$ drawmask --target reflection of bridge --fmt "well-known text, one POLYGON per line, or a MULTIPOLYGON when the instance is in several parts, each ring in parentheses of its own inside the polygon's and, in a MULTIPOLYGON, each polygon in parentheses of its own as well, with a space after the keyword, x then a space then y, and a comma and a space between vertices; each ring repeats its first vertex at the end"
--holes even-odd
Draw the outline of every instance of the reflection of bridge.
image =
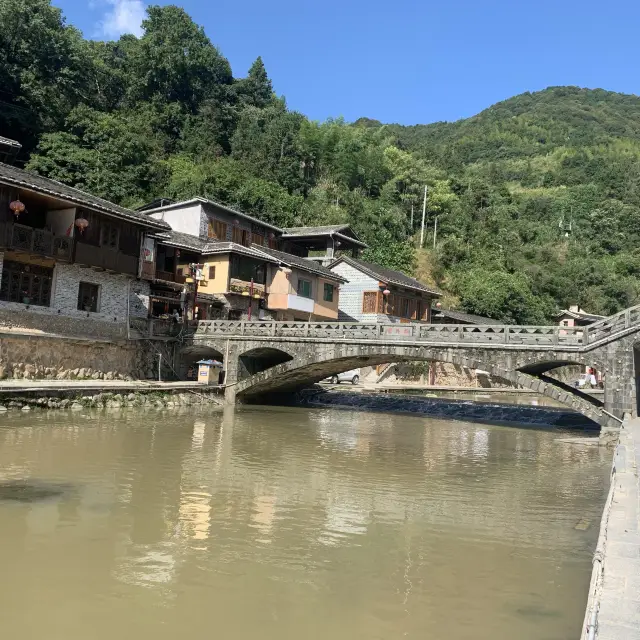
POLYGON ((227 371, 226 401, 257 399, 268 394, 301 388, 344 370, 383 363, 421 360, 446 362, 484 370, 564 403, 604 426, 618 425, 625 413, 636 414, 635 358, 637 334, 640 329, 640 305, 585 327, 439 325, 294 322, 201 321, 185 353, 211 354, 224 360, 227 371), (546 375, 552 369, 573 364, 593 366, 604 373, 605 385, 604 402, 546 375))

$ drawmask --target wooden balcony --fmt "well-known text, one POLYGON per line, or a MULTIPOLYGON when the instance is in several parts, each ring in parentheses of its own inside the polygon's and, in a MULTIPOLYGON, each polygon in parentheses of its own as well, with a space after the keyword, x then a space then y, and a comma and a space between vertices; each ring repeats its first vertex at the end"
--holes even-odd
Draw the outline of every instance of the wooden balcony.
POLYGON ((78 241, 76 245, 75 263, 98 268, 119 273, 123 273, 133 275, 137 275, 138 269, 138 258, 134 256, 129 256, 113 250, 91 245, 78 241))
POLYGON ((186 280, 185 276, 181 273, 175 274, 171 272, 159 270, 156 271, 155 279, 164 281, 169 282, 175 282, 179 284, 184 284, 186 280))
POLYGON ((6 222, 0 224, 0 242, 4 248, 43 256, 62 261, 70 261, 72 255, 73 239, 66 236, 58 236, 45 229, 39 229, 15 223, 6 222))

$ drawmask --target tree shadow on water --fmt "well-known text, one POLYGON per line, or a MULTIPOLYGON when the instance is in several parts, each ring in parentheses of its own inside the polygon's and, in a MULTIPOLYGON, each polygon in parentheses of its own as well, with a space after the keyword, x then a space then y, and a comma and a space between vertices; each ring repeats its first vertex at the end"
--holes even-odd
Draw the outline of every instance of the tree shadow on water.
POLYGON ((0 503, 7 502, 28 503, 32 503, 50 500, 60 497, 69 491, 71 487, 68 485, 52 483, 20 480, 13 481, 0 481, 0 503))

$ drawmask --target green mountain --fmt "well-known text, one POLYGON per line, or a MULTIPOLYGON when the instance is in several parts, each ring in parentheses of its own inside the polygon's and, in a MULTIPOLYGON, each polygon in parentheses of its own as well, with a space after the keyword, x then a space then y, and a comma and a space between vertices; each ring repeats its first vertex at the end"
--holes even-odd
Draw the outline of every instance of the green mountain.
POLYGON ((460 197, 450 215, 441 217, 437 256, 433 260, 439 281, 459 296, 462 306, 471 311, 523 319, 531 316, 512 302, 525 302, 548 319, 554 307, 577 303, 596 313, 607 314, 638 302, 640 265, 640 97, 573 87, 553 87, 540 92, 523 94, 499 103, 473 117, 456 122, 406 127, 391 125, 398 146, 446 172, 453 191, 460 197))
POLYGON ((336 119, 318 124, 287 108, 284 98, 277 96, 260 57, 243 77, 234 76, 230 64, 200 27, 178 6, 149 6, 142 37, 124 36, 114 43, 86 40, 48 0, 3 0, 0 11, 0 134, 23 142, 21 162, 30 169, 127 206, 135 206, 161 196, 178 199, 203 194, 280 225, 350 223, 370 246, 365 258, 430 279, 447 291, 450 302, 467 311, 523 324, 549 321, 558 308, 575 302, 594 313, 608 314, 637 302, 640 291, 639 97, 563 86, 518 96, 459 122, 410 127, 383 124, 364 118, 352 124, 336 119), (426 249, 415 249, 425 184, 428 188, 426 249), (433 249, 435 219, 439 220, 437 240, 433 249))

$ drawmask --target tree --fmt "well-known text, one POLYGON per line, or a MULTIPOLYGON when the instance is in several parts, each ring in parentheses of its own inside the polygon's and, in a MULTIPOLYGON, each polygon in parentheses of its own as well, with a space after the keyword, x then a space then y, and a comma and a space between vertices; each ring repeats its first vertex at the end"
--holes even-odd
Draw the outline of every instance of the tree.
POLYGON ((460 297, 460 303, 463 309, 468 312, 489 317, 509 323, 522 324, 544 324, 545 318, 551 311, 547 306, 553 307, 550 300, 536 299, 526 278, 520 274, 514 274, 502 271, 488 271, 483 268, 475 268, 458 274, 455 289, 460 297))
POLYGON ((36 151, 28 164, 29 169, 118 203, 128 205, 142 204, 159 180, 160 169, 153 143, 153 136, 140 120, 123 114, 105 114, 86 107, 78 107, 70 114, 65 123, 66 131, 44 134, 36 151))
POLYGON ((195 24, 183 9, 171 5, 166 6, 151 6, 147 9, 148 17, 143 23, 144 33, 137 46, 132 51, 127 65, 131 78, 129 93, 129 105, 135 105, 139 100, 163 103, 178 102, 186 113, 196 113, 203 101, 211 96, 216 85, 232 84, 231 66, 205 34, 203 28, 195 24))
POLYGON ((242 79, 237 81, 235 87, 241 105, 263 108, 269 105, 274 99, 273 89, 271 81, 268 77, 262 58, 259 56, 250 67, 247 78, 242 79))
POLYGON ((91 63, 88 46, 76 29, 67 25, 60 10, 52 6, 48 0, 0 0, 0 95, 0 134, 19 139, 27 151, 34 147, 38 134, 61 127, 69 111, 79 102, 88 100, 91 94, 87 86, 91 63))

